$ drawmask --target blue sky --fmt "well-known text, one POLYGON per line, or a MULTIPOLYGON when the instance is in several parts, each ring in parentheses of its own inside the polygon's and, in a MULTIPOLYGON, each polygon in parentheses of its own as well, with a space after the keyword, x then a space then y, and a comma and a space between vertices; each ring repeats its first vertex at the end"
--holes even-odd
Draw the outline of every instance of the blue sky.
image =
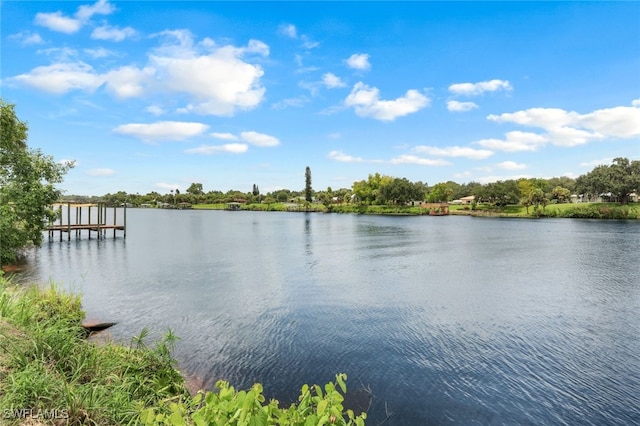
POLYGON ((281 188, 303 189, 305 166, 311 167, 314 189, 347 187, 375 172, 433 184, 449 180, 486 182, 522 177, 578 176, 618 156, 640 159, 640 2, 406 2, 236 2, 120 1, 100 0, 96 2, 50 1, 4 1, 1 5, 1 93, 4 100, 15 104, 19 117, 30 125, 29 144, 60 160, 77 162, 61 187, 69 194, 96 195, 123 190, 129 193, 185 189, 193 182, 202 183, 205 190, 250 190, 255 182, 263 193, 281 188))

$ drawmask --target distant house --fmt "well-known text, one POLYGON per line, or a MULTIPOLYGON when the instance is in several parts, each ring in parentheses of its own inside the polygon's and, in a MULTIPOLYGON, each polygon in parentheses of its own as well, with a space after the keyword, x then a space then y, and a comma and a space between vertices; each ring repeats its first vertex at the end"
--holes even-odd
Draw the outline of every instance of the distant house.
POLYGON ((458 200, 455 200, 451 203, 454 204, 462 204, 467 205, 472 204, 475 200, 475 196, 472 195, 470 196, 463 197, 458 200))

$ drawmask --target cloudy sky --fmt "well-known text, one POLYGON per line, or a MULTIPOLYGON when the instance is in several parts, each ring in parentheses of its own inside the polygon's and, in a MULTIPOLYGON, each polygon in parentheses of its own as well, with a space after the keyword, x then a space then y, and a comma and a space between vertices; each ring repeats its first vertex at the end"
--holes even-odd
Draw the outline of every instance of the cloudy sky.
POLYGON ((1 8, 1 93, 4 100, 15 104, 19 117, 30 125, 29 144, 62 161, 77 161, 62 187, 70 194, 96 195, 123 190, 129 193, 185 189, 193 182, 203 183, 204 189, 251 191, 254 182, 264 192, 282 188, 303 189, 305 166, 311 167, 314 189, 347 187, 375 172, 433 184, 447 180, 484 182, 521 177, 578 176, 615 157, 640 158, 640 3, 636 2, 496 2, 399 2, 237 2, 119 1, 101 0, 93 2, 53 1, 3 1, 1 8))

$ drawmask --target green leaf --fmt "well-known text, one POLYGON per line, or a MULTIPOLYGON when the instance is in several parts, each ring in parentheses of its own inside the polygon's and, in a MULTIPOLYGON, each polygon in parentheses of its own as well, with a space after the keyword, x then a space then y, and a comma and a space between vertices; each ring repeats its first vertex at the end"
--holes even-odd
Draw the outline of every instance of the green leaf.
POLYGON ((326 400, 322 400, 318 403, 317 407, 317 411, 318 415, 322 416, 326 409, 328 405, 328 401, 326 400))
POLYGON ((268 417, 266 412, 261 410, 261 411, 257 413, 249 419, 249 426, 267 426, 268 417))
POLYGON ((346 383, 345 385, 346 374, 339 374, 337 375, 336 376, 336 380, 339 386, 343 393, 346 393, 346 383))
POLYGON ((184 419, 180 413, 176 411, 171 414, 168 419, 171 425, 176 426, 186 426, 186 423, 184 419))

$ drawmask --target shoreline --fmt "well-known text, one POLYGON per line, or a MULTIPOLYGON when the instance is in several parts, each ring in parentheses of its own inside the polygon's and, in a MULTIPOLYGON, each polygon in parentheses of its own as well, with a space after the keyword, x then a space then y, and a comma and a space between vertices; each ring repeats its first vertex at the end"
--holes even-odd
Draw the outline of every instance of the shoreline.
MULTIPOLYGON (((449 205, 449 215, 480 217, 537 219, 544 218, 566 218, 614 220, 640 220, 640 203, 619 204, 615 203, 563 203, 547 205, 542 211, 534 214, 534 208, 530 206, 528 215, 524 206, 510 205, 502 207, 490 207, 486 205, 479 205, 475 210, 467 206, 449 205)), ((326 206, 322 205, 316 205, 311 209, 287 209, 283 203, 276 204, 247 204, 235 211, 293 212, 310 213, 324 213, 395 216, 431 216, 428 209, 416 206, 396 206, 343 204, 326 206)), ((232 211, 225 208, 223 203, 215 205, 194 205, 193 210, 217 210, 232 211)))

